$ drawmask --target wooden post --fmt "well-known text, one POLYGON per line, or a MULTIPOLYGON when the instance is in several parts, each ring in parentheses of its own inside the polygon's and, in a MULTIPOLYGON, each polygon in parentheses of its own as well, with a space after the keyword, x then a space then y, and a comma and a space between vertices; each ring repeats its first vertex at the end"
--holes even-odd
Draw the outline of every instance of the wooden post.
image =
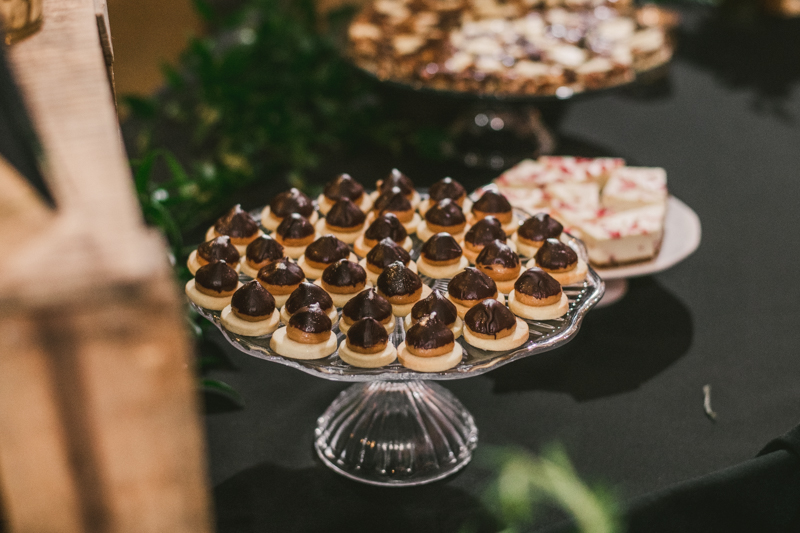
POLYGON ((5 516, 15 533, 105 532, 204 533, 211 530, 204 450, 191 358, 182 309, 184 300, 173 281, 161 237, 144 228, 120 134, 101 41, 94 0, 44 0, 44 24, 40 33, 7 50, 8 56, 44 149, 46 178, 55 198, 57 210, 49 210, 7 165, 0 164, 0 247, 0 376, 0 485, 5 516))

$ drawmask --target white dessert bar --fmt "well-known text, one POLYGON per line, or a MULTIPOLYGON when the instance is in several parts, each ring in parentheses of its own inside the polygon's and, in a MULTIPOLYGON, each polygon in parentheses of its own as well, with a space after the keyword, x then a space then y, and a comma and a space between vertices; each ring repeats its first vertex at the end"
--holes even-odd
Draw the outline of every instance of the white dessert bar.
POLYGON ((592 264, 601 267, 612 267, 650 259, 659 252, 663 236, 663 231, 666 207, 663 203, 614 213, 608 213, 593 220, 584 220, 577 224, 580 235, 587 246, 589 257, 592 264))
POLYGON ((621 211, 654 204, 665 204, 668 196, 666 171, 662 168, 632 167, 624 167, 614 170, 602 192, 601 202, 604 207, 616 211, 621 211))

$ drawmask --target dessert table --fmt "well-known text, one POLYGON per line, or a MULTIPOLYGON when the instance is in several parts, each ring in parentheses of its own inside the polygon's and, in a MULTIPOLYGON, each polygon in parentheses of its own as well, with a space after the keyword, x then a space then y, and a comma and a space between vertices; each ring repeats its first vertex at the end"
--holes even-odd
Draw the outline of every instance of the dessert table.
MULTIPOLYGON (((796 425, 800 416, 797 399, 800 370, 800 294, 795 280, 800 251, 794 244, 797 235, 796 202, 800 194, 800 63, 772 66, 752 50, 745 58, 719 45, 737 38, 713 27, 715 55, 697 31, 707 15, 699 10, 684 10, 685 29, 668 81, 643 93, 605 95, 574 104, 560 126, 561 153, 620 156, 632 163, 667 168, 670 192, 692 207, 704 225, 701 248, 683 262, 657 275, 631 279, 627 294, 617 304, 589 313, 577 338, 566 346, 468 380, 444 383, 465 405, 482 431, 473 463, 457 475, 426 487, 399 489, 367 487, 333 474, 317 460, 312 448, 315 419, 347 385, 321 380, 281 365, 269 365, 225 347, 234 368, 215 370, 212 375, 234 385, 248 404, 243 410, 230 410, 211 402, 206 420, 210 472, 219 532, 372 530, 457 531, 470 520, 478 531, 493 531, 493 520, 480 498, 493 472, 485 466, 491 445, 513 445, 536 451, 555 441, 562 444, 582 478, 610 486, 624 501, 752 459, 767 442, 796 425), (760 83, 747 84, 731 65, 744 62, 760 83), (710 385, 715 422, 703 412, 703 385, 710 385)), ((492 172, 412 159, 387 161, 368 153, 343 170, 368 182, 396 165, 423 187, 448 174, 472 188, 493 179, 492 172)), ((254 207, 282 188, 279 182, 250 195, 254 207)), ((774 27, 761 26, 763 54, 774 48, 774 27)), ((562 516, 553 510, 540 515, 539 527, 555 524, 562 516)), ((800 32, 794 32, 794 42, 781 45, 800 50, 800 32)))

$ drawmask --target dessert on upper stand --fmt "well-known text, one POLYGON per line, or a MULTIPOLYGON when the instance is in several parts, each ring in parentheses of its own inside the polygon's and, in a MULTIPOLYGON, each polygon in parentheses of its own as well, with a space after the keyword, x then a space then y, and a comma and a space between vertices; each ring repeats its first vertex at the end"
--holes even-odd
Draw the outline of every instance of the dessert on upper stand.
POLYGON ((410 258, 410 254, 391 239, 387 237, 374 246, 368 253, 359 263, 366 271, 368 280, 372 283, 376 283, 379 275, 390 265, 398 261, 416 273, 418 268, 416 263, 410 258))
POLYGON ((308 219, 313 225, 317 221, 318 215, 311 199, 297 188, 292 188, 287 191, 281 193, 275 196, 267 206, 262 210, 261 219, 261 225, 270 231, 274 231, 283 220, 288 216, 294 213, 299 214, 308 219))
POLYGON ((365 269, 357 263, 346 259, 342 259, 325 268, 320 278, 316 280, 315 284, 321 286, 331 297, 336 307, 342 307, 352 298, 358 294, 371 284, 367 280, 367 275, 365 269))
POLYGON ((446 298, 438 289, 434 289, 429 296, 419 301, 413 306, 410 314, 404 320, 406 331, 410 328, 425 316, 436 313, 439 318, 446 326, 450 328, 456 340, 462 334, 463 322, 458 316, 455 304, 446 298))
POLYGON ((303 255, 307 246, 313 242, 317 236, 316 230, 309 220, 299 214, 295 213, 286 217, 278 226, 274 234, 275 240, 283 246, 286 256, 296 260, 303 255))
POLYGON ((517 230, 519 223, 511 205, 504 195, 491 190, 486 190, 474 203, 471 210, 472 216, 471 224, 474 224, 478 221, 488 216, 492 216, 501 222, 505 235, 510 235, 517 230))
POLYGON ((388 266, 378 277, 376 285, 379 294, 388 300, 392 307, 393 315, 404 317, 410 313, 413 305, 430 294, 431 288, 423 284, 418 275, 399 261, 388 266))
POLYGON ((231 241, 236 247, 240 254, 244 254, 247 246, 249 243, 263 233, 259 228, 255 219, 248 213, 242 210, 241 205, 237 204, 226 214, 217 220, 214 225, 209 228, 206 234, 207 241, 223 235, 230 237, 231 241))
POLYGON ((266 290, 272 294, 278 306, 283 306, 291 293, 305 280, 305 275, 302 269, 288 258, 283 258, 270 263, 258 271, 256 279, 266 290))
POLYGON ((355 240, 354 246, 354 250, 357 255, 361 257, 365 257, 371 249, 383 239, 388 238, 410 252, 414 245, 405 228, 395 214, 391 213, 386 213, 374 219, 368 227, 366 231, 355 240))
POLYGON ((447 279, 451 278, 470 265, 468 261, 464 256, 462 249, 456 239, 450 233, 435 233, 422 246, 417 266, 420 273, 433 279, 447 279))
POLYGON ((466 218, 463 213, 461 208, 453 199, 443 199, 435 204, 425 212, 424 219, 417 228, 416 232, 419 239, 424 241, 430 238, 434 234, 443 232, 451 234, 458 240, 463 239, 467 225, 466 218))
POLYGON ((337 348, 337 338, 332 331, 332 322, 329 316, 320 308, 319 304, 312 304, 300 309, 292 315, 286 326, 275 331, 270 341, 270 348, 278 354, 288 358, 304 360, 309 360, 325 358, 334 353, 337 348))
POLYGON ((372 206, 372 201, 369 196, 365 193, 363 186, 352 178, 349 174, 342 174, 334 180, 326 185, 322 193, 318 199, 318 206, 319 210, 323 215, 327 215, 328 211, 333 207, 334 203, 344 197, 348 198, 364 212, 368 212, 372 206))
POLYGON ((496 240, 506 243, 512 250, 516 251, 517 247, 513 241, 509 241, 507 236, 499 220, 493 216, 488 216, 475 223, 466 233, 463 240, 464 244, 464 256, 473 264, 478 255, 486 245, 496 240))
POLYGON ((429 189, 428 198, 420 202, 418 209, 421 215, 424 216, 428 209, 442 200, 449 199, 455 201, 464 212, 469 212, 473 203, 468 199, 466 190, 460 183, 449 177, 446 177, 433 184, 429 189))
POLYGON ((434 312, 423 317, 407 330, 404 342, 400 343, 397 348, 397 357, 401 364, 407 368, 421 372, 441 372, 457 366, 463 357, 463 349, 461 345, 456 343, 452 330, 439 318, 438 313, 434 312))
POLYGON ((363 231, 365 226, 366 216, 357 205, 352 202, 349 198, 343 197, 334 204, 328 212, 325 218, 319 220, 315 226, 317 230, 320 234, 331 234, 335 236, 340 240, 348 244, 353 244, 363 231))
POLYGON ((243 261, 241 261, 241 271, 252 278, 256 278, 259 270, 270 263, 286 257, 284 247, 272 237, 268 235, 261 235, 250 243, 247 247, 243 261))
POLYGON ((525 257, 533 257, 538 250, 548 238, 559 238, 563 231, 563 225, 550 216, 548 213, 540 212, 524 221, 515 234, 511 237, 512 241, 516 242, 518 252, 525 257))
POLYGON ((399 188, 402 193, 411 203, 412 207, 416 209, 420 202, 420 197, 414 186, 413 181, 395 167, 385 179, 376 181, 376 191, 372 193, 372 197, 376 198, 381 194, 390 190, 395 187, 399 188))
POLYGON ((307 246, 304 254, 299 257, 298 264, 304 271, 308 279, 313 280, 318 279, 322 274, 325 268, 339 260, 346 259, 357 262, 357 258, 350 250, 347 244, 343 242, 333 235, 323 235, 307 246))
POLYGON ((474 267, 469 267, 455 276, 448 282, 448 299, 455 304, 458 316, 463 319, 467 311, 473 306, 486 299, 494 299, 498 298, 498 290, 495 282, 488 276, 474 267))
POLYGON ((399 187, 392 187, 381 192, 374 202, 373 209, 368 219, 370 223, 378 217, 387 213, 392 213, 397 217, 409 234, 413 234, 421 221, 421 217, 416 213, 412 204, 399 187))
POLYGON ((499 291, 504 294, 507 294, 513 290, 515 281, 520 276, 521 266, 519 256, 513 251, 509 245, 499 240, 495 240, 486 245, 478 255, 475 261, 476 268, 494 280, 499 291))
POLYGON ((463 335, 466 342, 472 346, 487 351, 505 351, 514 349, 522 345, 528 340, 530 333, 528 325, 525 321, 517 317, 502 303, 493 299, 487 299, 472 307, 466 314, 464 321, 465 325, 463 335))
POLYGON ((338 319, 338 313, 331 297, 326 291, 319 286, 309 282, 304 281, 295 288, 285 301, 280 312, 281 321, 286 325, 294 313, 303 308, 316 304, 327 314, 334 324, 338 319))
POLYGON ((539 248, 534 257, 527 263, 526 268, 538 267, 548 273, 563 286, 582 282, 585 278, 588 271, 588 266, 569 245, 562 242, 557 239, 550 238, 539 248))
POLYGON ((397 351, 393 344, 389 342, 389 335, 383 325, 373 318, 366 317, 355 321, 346 333, 346 338, 339 346, 339 357, 345 362, 353 366, 364 368, 378 368, 392 363, 397 357, 397 351))
POLYGON ((521 318, 533 320, 550 320, 558 318, 566 314, 569 310, 569 301, 559 282, 542 269, 534 267, 523 272, 514 284, 514 288, 509 295, 508 306, 513 313, 521 318))
POLYGON ((239 263, 240 259, 240 254, 237 248, 233 245, 229 236, 225 235, 211 239, 199 245, 197 249, 191 252, 187 261, 187 267, 194 276, 198 269, 203 266, 213 262, 222 260, 238 271, 240 267, 239 263))
POLYGON ((353 324, 357 321, 364 318, 372 318, 378 321, 386 330, 390 334, 394 331, 395 323, 392 307, 388 300, 379 294, 376 289, 371 287, 363 291, 348 301, 342 309, 342 316, 339 322, 339 328, 342 333, 346 333, 353 324))
POLYGON ((253 280, 238 288, 232 296, 231 303, 222 310, 220 318, 221 325, 227 330, 240 335, 257 337, 270 334, 276 330, 280 321, 280 316, 273 297, 258 281, 253 280))
POLYGON ((188 281, 185 287, 185 292, 191 301, 201 307, 216 311, 220 311, 230 304, 232 295, 240 285, 238 272, 225 262, 221 260, 203 266, 198 269, 193 279, 188 281))

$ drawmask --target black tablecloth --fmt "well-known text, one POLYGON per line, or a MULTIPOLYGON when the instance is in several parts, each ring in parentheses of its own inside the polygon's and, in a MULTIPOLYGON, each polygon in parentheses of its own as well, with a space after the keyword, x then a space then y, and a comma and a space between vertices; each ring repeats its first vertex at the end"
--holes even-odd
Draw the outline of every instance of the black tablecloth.
MULTIPOLYGON (((800 185, 800 24, 775 21, 737 32, 720 29, 699 11, 688 11, 680 53, 657 97, 615 92, 571 104, 561 124, 562 150, 623 156, 632 164, 666 167, 671 191, 700 214, 704 237, 698 252, 669 271, 632 281, 628 295, 616 305, 590 313, 577 339, 564 348, 515 363, 478 378, 445 383, 474 415, 481 435, 475 462, 451 480, 418 489, 381 489, 359 485, 332 474, 314 458, 312 443, 315 419, 346 385, 322 380, 228 350, 238 369, 213 373, 242 392, 247 408, 207 415, 208 450, 220 531, 455 531, 470 519, 482 531, 496 527, 479 499, 492 473, 481 465, 482 445, 516 445, 536 452, 552 441, 561 443, 583 478, 611 486, 624 501, 634 501, 631 522, 640 531, 716 531, 717 520, 693 530, 680 518, 724 506, 754 531, 773 531, 792 520, 781 497, 798 498, 798 458, 785 450, 754 459, 765 444, 800 422, 800 294, 795 276, 800 260, 797 235, 800 185), (751 490, 750 508, 715 492, 721 485, 738 494, 751 490), (716 423, 704 415, 702 386, 710 383, 716 423), (690 485, 669 486, 728 468, 734 468, 690 485), (675 517, 673 521, 659 521, 659 513, 675 517)), ((422 186, 448 174, 474 185, 493 177, 491 172, 409 160, 390 161, 377 165, 356 159, 351 172, 371 179, 397 165, 422 186)), ((557 522, 559 513, 547 513, 540 526, 557 522)))

